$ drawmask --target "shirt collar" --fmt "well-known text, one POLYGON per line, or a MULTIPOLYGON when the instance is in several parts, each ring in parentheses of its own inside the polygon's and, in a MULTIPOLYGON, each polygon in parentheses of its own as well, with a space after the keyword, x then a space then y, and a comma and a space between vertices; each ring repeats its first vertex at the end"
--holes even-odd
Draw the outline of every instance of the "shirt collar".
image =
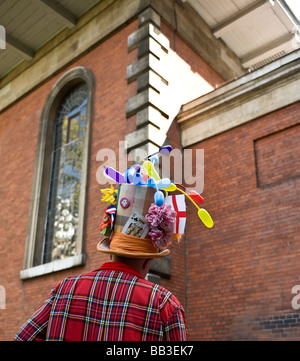
POLYGON ((143 278, 139 272, 137 270, 130 266, 123 263, 117 262, 109 262, 105 263, 96 271, 101 270, 111 270, 129 273, 134 275, 140 278, 143 278))

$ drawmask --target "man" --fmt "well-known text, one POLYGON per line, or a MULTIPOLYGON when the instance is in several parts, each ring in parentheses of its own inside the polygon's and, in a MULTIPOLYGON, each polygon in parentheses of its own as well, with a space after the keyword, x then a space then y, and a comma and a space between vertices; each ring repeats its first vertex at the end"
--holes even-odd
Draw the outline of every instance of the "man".
POLYGON ((145 280, 152 259, 166 256, 171 252, 167 249, 160 251, 159 246, 163 246, 168 243, 173 235, 172 231, 176 220, 176 213, 169 206, 157 207, 153 202, 154 189, 149 187, 143 187, 130 184, 122 184, 119 188, 119 193, 116 202, 116 216, 111 224, 111 233, 110 238, 104 238, 97 246, 98 251, 110 255, 110 262, 104 263, 99 269, 79 276, 69 277, 54 287, 48 299, 24 325, 15 337, 16 340, 56 340, 79 341, 83 340, 116 341, 188 341, 188 334, 185 313, 179 302, 173 294, 164 288, 145 280), (136 237, 126 234, 128 227, 134 228, 146 238, 136 237))
POLYGON ((133 259, 116 256, 112 256, 112 262, 104 263, 100 269, 77 277, 69 277, 52 289, 51 295, 24 326, 16 336, 16 340, 39 340, 94 341, 98 340, 105 341, 181 341, 188 340, 188 335, 184 310, 176 298, 169 291, 144 279, 148 272, 151 259, 133 259))

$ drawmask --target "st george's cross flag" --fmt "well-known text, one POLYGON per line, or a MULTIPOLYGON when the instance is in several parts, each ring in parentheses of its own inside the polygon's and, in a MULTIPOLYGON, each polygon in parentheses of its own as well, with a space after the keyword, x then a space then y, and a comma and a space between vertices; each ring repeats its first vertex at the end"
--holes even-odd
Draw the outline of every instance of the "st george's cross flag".
POLYGON ((167 196, 165 202, 166 205, 171 205, 172 208, 177 214, 173 232, 177 234, 183 234, 184 232, 186 221, 186 206, 184 193, 179 195, 175 195, 167 196))

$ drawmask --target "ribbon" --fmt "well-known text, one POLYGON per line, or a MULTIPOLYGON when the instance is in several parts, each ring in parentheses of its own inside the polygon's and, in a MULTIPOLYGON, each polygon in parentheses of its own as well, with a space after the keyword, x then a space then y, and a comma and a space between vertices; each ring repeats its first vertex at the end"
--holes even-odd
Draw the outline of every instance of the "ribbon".
POLYGON ((116 210, 116 206, 112 204, 107 208, 106 213, 109 214, 111 217, 111 232, 113 229, 115 216, 116 210))

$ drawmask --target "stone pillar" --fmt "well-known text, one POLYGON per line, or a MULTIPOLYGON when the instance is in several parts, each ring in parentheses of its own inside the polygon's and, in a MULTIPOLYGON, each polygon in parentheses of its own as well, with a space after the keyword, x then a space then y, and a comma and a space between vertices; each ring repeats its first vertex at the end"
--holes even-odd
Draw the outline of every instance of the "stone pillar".
MULTIPOLYGON (((135 81, 137 82, 137 95, 127 100, 126 114, 128 118, 136 114, 136 130, 126 135, 127 149, 128 151, 139 148, 151 154, 158 150, 164 143, 166 139, 166 133, 173 119, 170 118, 165 97, 168 92, 169 81, 168 70, 169 41, 160 31, 160 17, 152 8, 148 8, 139 15, 139 29, 128 37, 128 51, 130 52, 134 49, 138 48, 138 61, 127 68, 127 79, 128 83, 135 81)), ((170 278, 171 274, 171 260, 169 256, 165 259, 157 259, 153 261, 147 279, 156 283, 160 283, 160 277, 170 278)))
POLYGON ((157 151, 159 147, 163 145, 166 139, 166 132, 169 127, 172 120, 169 115, 167 103, 165 101, 165 96, 168 92, 169 81, 168 70, 169 41, 160 31, 160 17, 152 8, 148 8, 139 15, 139 29, 128 37, 128 51, 130 52, 134 49, 138 48, 138 61, 127 68, 127 79, 128 83, 135 81, 137 82, 137 95, 127 100, 126 115, 129 117, 136 114, 136 130, 126 136, 128 151, 133 149, 140 148, 144 149, 148 154, 157 151))

